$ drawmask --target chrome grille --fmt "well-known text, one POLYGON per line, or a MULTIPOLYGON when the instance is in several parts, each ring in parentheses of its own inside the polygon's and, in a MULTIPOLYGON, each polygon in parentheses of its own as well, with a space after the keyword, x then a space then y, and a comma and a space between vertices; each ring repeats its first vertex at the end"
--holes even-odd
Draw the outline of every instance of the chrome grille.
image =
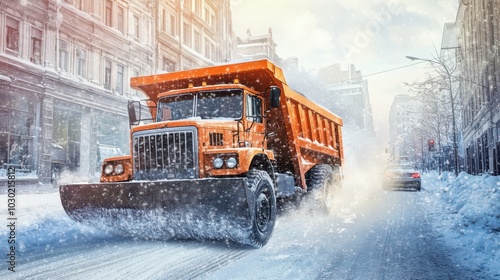
POLYGON ((197 137, 196 128, 191 127, 189 128, 169 128, 147 131, 138 132, 133 134, 133 154, 134 176, 134 180, 182 179, 189 179, 198 178, 199 174, 197 144, 197 137))

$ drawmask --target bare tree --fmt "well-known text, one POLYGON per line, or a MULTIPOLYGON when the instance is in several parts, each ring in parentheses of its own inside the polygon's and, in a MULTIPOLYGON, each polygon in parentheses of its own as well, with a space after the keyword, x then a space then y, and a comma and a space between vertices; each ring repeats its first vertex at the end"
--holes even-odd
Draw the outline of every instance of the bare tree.
POLYGON ((457 77, 452 75, 456 65, 452 65, 453 67, 446 66, 445 62, 436 58, 432 61, 428 60, 433 68, 432 74, 428 72, 424 81, 407 84, 409 91, 417 95, 423 104, 421 112, 421 123, 416 125, 420 126, 420 133, 429 137, 426 139, 435 139, 437 142, 437 151, 441 152, 446 151, 450 151, 453 146, 456 137, 457 129, 455 122, 458 117, 453 115, 461 110, 457 110, 460 105, 458 101, 458 89, 454 88, 454 85, 459 85, 456 82, 457 77))

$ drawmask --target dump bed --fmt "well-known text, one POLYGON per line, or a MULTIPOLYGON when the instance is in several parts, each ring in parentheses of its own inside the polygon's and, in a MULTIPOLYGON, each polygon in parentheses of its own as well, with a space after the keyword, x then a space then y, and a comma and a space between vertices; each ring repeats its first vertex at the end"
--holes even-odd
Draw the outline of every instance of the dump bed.
POLYGON ((265 92, 271 86, 277 86, 282 90, 281 100, 281 108, 269 112, 267 117, 268 129, 271 133, 268 140, 268 148, 274 150, 277 161, 277 171, 282 172, 291 171, 295 176, 296 183, 305 189, 305 173, 316 164, 335 164, 342 165, 343 157, 341 128, 342 124, 342 119, 309 99, 305 96, 296 92, 288 87, 281 69, 266 59, 256 61, 216 66, 191 70, 131 78, 131 87, 143 91, 152 101, 156 102, 159 94, 170 90, 188 88, 190 84, 194 86, 200 86, 204 83, 209 85, 239 83, 260 92, 265 92))
POLYGON ((284 93, 281 99, 281 110, 278 112, 271 112, 268 117, 269 131, 275 132, 274 136, 270 137, 268 144, 269 148, 274 150, 278 165, 278 172, 294 171, 296 182, 304 189, 306 188, 305 181, 305 173, 316 164, 342 165, 343 161, 342 136, 341 131, 342 119, 298 93, 289 88, 284 82, 281 86, 284 93), (289 142, 284 144, 284 139, 289 142))
POLYGON ((132 88, 143 91, 155 103, 158 99, 158 94, 171 90, 188 88, 191 83, 194 86, 201 86, 204 81, 209 85, 220 84, 230 84, 235 82, 235 78, 240 83, 256 90, 262 92, 271 85, 277 85, 286 83, 281 69, 267 60, 259 60, 250 62, 222 65, 190 70, 146 76, 135 77, 131 78, 130 84, 132 88))

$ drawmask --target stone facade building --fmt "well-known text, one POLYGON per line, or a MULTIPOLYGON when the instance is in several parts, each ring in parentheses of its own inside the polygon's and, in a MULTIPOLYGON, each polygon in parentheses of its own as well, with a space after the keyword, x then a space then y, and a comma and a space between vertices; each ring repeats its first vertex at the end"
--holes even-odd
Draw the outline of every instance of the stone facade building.
POLYGON ((465 171, 471 174, 489 173, 500 176, 500 57, 498 51, 500 44, 500 7, 496 1, 486 0, 468 0, 460 2, 456 20, 455 27, 458 31, 458 42, 457 57, 460 64, 460 91, 463 108, 462 114, 463 138, 465 153, 465 171))
POLYGON ((282 59, 278 55, 276 51, 277 45, 273 38, 272 31, 270 27, 267 34, 259 35, 252 35, 249 29, 247 32, 247 38, 237 38, 237 48, 235 58, 245 60, 243 59, 262 58, 266 58, 272 61, 278 65, 283 65, 282 59))
POLYGON ((220 1, 198 0, 173 0, 169 1, 137 0, 133 1, 119 0, 26 0, 24 1, 0 1, 0 90, 0 186, 6 184, 6 171, 8 167, 16 167, 18 185, 29 185, 34 187, 51 184, 63 169, 73 171, 78 180, 96 180, 100 170, 100 163, 104 157, 122 152, 128 154, 128 119, 126 113, 126 104, 129 99, 142 99, 143 95, 129 88, 129 77, 152 74, 161 71, 175 71, 210 65, 232 59, 233 55, 231 17, 228 0, 220 1))
POLYGON ((232 19, 229 0, 216 1, 206 0, 173 0, 163 1, 148 1, 155 7, 156 36, 155 45, 156 59, 155 63, 157 71, 173 71, 184 70, 226 62, 232 60, 235 47, 235 41, 232 29, 232 19))

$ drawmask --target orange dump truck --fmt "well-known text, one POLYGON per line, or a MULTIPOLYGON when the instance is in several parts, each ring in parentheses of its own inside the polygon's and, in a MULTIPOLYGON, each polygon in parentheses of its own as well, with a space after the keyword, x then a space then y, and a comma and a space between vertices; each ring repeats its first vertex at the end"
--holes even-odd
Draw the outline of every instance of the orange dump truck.
POLYGON ((269 240, 275 224, 277 199, 313 193, 319 210, 328 209, 335 189, 340 184, 343 155, 341 127, 342 119, 288 87, 281 69, 266 59, 178 72, 131 78, 131 87, 142 91, 150 98, 147 102, 153 122, 143 124, 140 104, 129 102, 130 134, 130 155, 105 159, 102 168, 101 182, 96 184, 76 184, 59 186, 62 205, 69 216, 75 220, 97 226, 107 226, 122 233, 150 238, 184 238, 229 240, 242 245, 261 247, 269 240))

